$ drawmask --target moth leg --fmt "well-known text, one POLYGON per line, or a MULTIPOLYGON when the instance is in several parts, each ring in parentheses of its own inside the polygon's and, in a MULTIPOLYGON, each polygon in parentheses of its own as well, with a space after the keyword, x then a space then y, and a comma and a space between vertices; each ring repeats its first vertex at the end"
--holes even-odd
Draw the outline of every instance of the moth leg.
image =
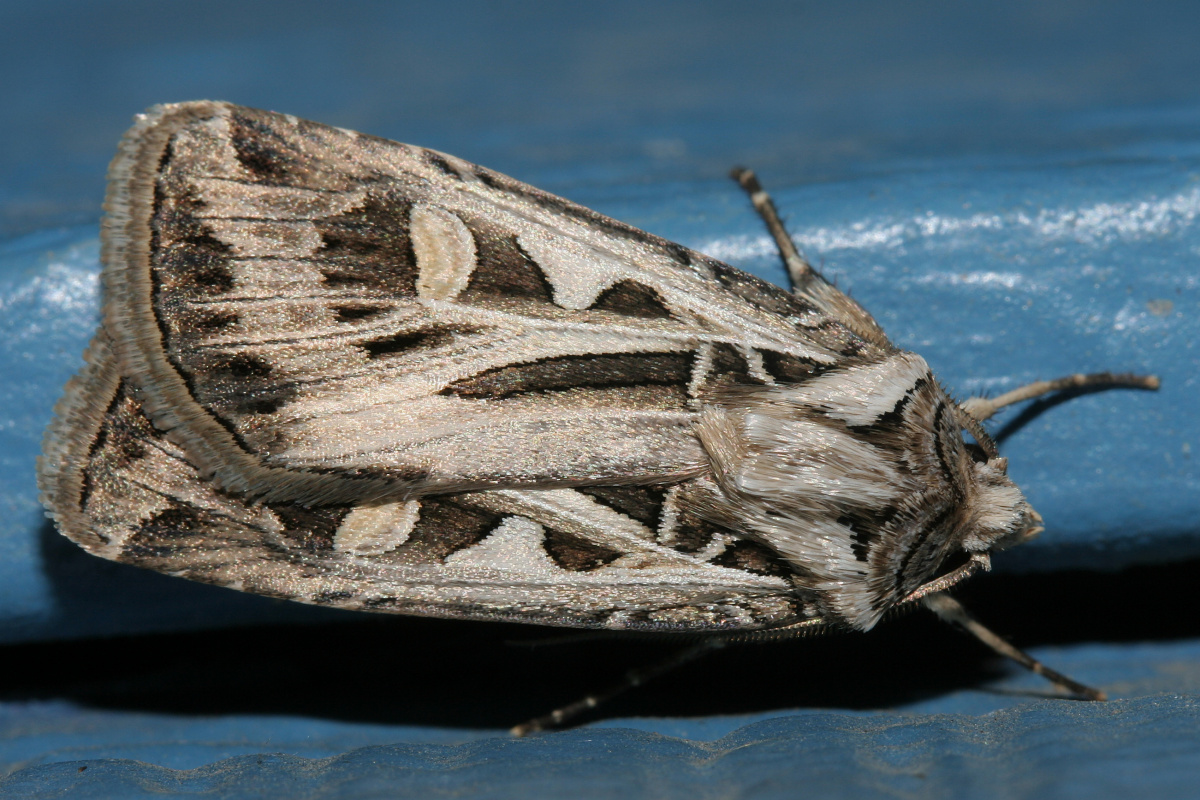
POLYGON ((560 727, 574 718, 617 696, 725 646, 727 642, 722 638, 708 638, 699 643, 678 651, 668 658, 645 667, 629 670, 622 679, 605 690, 582 698, 510 729, 512 735, 522 737, 539 732, 560 727))
POLYGON ((777 246, 788 273, 793 293, 808 300, 824 312, 837 319, 861 337, 886 348, 892 347, 885 333, 872 316, 855 301, 826 280, 800 253, 784 226, 770 196, 762 187, 753 171, 743 167, 736 167, 730 174, 748 194, 754 207, 766 225, 777 246))
POLYGON ((966 631, 995 652, 1012 660, 1034 673, 1042 676, 1060 688, 1082 699, 1100 701, 1108 699, 1103 691, 1086 686, 1046 666, 1028 654, 1012 645, 978 621, 963 605, 945 593, 937 592, 921 597, 921 602, 943 620, 966 631))
POLYGON ((1076 374, 1049 381, 1037 381, 1007 392, 995 398, 973 397, 960 404, 964 411, 979 422, 985 421, 1003 407, 1063 390, 1093 387, 1128 387, 1154 390, 1159 388, 1160 382, 1157 376, 1122 373, 1118 374, 1105 372, 1092 374, 1076 374))
POLYGON ((771 197, 763 188, 752 170, 742 167, 735 167, 731 172, 731 176, 747 192, 754 207, 765 223, 779 250, 788 272, 793 292, 805 294, 814 280, 821 280, 819 274, 799 252, 783 224, 771 197))

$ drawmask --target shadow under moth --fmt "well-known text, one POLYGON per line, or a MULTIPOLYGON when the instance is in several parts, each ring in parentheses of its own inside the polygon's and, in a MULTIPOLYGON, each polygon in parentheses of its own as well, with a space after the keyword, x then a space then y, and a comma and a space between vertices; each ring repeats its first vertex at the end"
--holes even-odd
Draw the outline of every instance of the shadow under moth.
MULTIPOLYGON (((819 629, 869 630, 891 609, 920 602, 1079 696, 1103 695, 1048 670, 980 625, 943 591, 989 563, 989 553, 1034 536, 1042 528, 980 423, 1004 404, 1089 383, 1156 387, 1155 378, 1104 374, 1034 384, 992 400, 952 401, 919 355, 896 348, 869 313, 803 261, 751 172, 735 172, 775 236, 794 285, 789 292, 698 253, 452 156, 277 114, 214 101, 153 107, 127 133, 112 164, 102 235, 103 320, 48 429, 38 471, 43 503, 64 534, 95 555, 191 579, 278 598, 351 609, 614 630, 705 635, 672 664, 728 640, 782 637, 819 629)), ((563 721, 579 708, 569 707, 519 729, 525 732, 563 721)))

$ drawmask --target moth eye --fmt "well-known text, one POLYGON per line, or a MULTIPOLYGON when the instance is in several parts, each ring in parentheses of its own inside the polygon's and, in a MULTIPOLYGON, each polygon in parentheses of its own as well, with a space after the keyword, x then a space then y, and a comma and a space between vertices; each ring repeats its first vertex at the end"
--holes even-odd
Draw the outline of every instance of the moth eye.
POLYGON ((975 463, 986 463, 989 459, 988 455, 978 443, 965 439, 964 443, 968 452, 975 463))

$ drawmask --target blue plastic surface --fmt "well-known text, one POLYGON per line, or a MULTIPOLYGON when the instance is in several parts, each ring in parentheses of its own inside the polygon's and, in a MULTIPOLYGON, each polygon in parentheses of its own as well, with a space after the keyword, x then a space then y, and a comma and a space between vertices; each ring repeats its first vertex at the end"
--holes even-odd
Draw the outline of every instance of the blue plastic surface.
POLYGON ((28 759, 0 785, 4 798, 92 797, 383 798, 397 797, 760 798, 827 797, 880 798, 1125 798, 1135 794, 1159 798, 1195 797, 1196 758, 1193 732, 1200 721, 1195 693, 1200 687, 1200 648, 1195 643, 1133 648, 1141 669, 1106 667, 1106 648, 1078 648, 1041 654, 1080 674, 1122 676, 1125 698, 1102 704, 1009 697, 1003 691, 1038 690, 1031 677, 1010 681, 996 694, 963 692, 887 713, 797 709, 750 717, 698 720, 625 720, 518 741, 482 731, 435 731, 272 718, 181 718, 165 715, 98 713, 49 705, 7 709, 0 720, 9 753, 28 759))
MULTIPOLYGON (((336 622, 350 616, 249 597, 110 564, 80 553, 43 522, 31 468, 49 412, 94 326, 97 307, 97 225, 105 165, 132 114, 153 103, 208 97, 264 107, 440 149, 490 166, 779 282, 784 276, 758 220, 725 172, 735 162, 757 168, 806 253, 872 311, 897 342, 924 355, 956 393, 999 392, 1032 379, 1085 370, 1153 371, 1164 379, 1160 393, 1116 391, 1081 396, 1031 417, 1016 408, 995 420, 1013 474, 1048 522, 1043 537, 997 559, 998 572, 1056 580, 1064 570, 1111 570, 1200 558, 1200 484, 1193 452, 1200 444, 1200 269, 1200 9, 1189 3, 1017 2, 991 8, 947 3, 607 3, 600 6, 527 2, 170 4, 60 2, 0 5, 0 330, 0 635, 8 659, 32 658, 31 643, 257 624, 336 622)), ((1130 645, 1135 632, 1046 654, 1058 665, 1130 699, 1100 707, 960 690, 878 711, 803 711, 781 718, 630 720, 514 744, 489 731, 230 711, 212 719, 50 698, 0 702, 0 762, 17 771, 0 788, 6 797, 214 793, 233 797, 522 796, 532 793, 589 796, 957 796, 1120 797, 1136 787, 1157 797, 1189 796, 1197 773, 1195 591, 1182 584, 1178 600, 1146 608, 1145 615, 1180 623, 1162 644, 1130 645)), ((86 661, 87 641, 66 652, 86 661)))

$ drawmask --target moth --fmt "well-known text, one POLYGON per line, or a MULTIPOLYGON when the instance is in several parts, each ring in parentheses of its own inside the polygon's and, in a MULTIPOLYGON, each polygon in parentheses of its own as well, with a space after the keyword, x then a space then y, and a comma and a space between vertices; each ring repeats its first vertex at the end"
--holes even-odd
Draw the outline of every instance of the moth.
MULTIPOLYGON (((782 249, 794 287, 789 292, 688 249, 450 155, 220 101, 152 107, 127 133, 111 166, 102 235, 103 320, 46 433, 38 475, 43 504, 64 534, 95 555, 186 578, 277 598, 361 610, 629 631, 775 637, 822 629, 870 630, 888 611, 920 601, 1039 671, 1044 669, 977 624, 942 591, 988 565, 990 553, 1033 537, 1042 527, 980 423, 1002 405, 1071 386, 1111 382, 1153 387, 1156 379, 1104 374, 1036 384, 993 400, 953 401, 919 355, 896 348, 870 314, 801 258, 751 172, 737 173, 782 249)), ((1072 691, 1099 693, 1051 673, 1072 691)))

